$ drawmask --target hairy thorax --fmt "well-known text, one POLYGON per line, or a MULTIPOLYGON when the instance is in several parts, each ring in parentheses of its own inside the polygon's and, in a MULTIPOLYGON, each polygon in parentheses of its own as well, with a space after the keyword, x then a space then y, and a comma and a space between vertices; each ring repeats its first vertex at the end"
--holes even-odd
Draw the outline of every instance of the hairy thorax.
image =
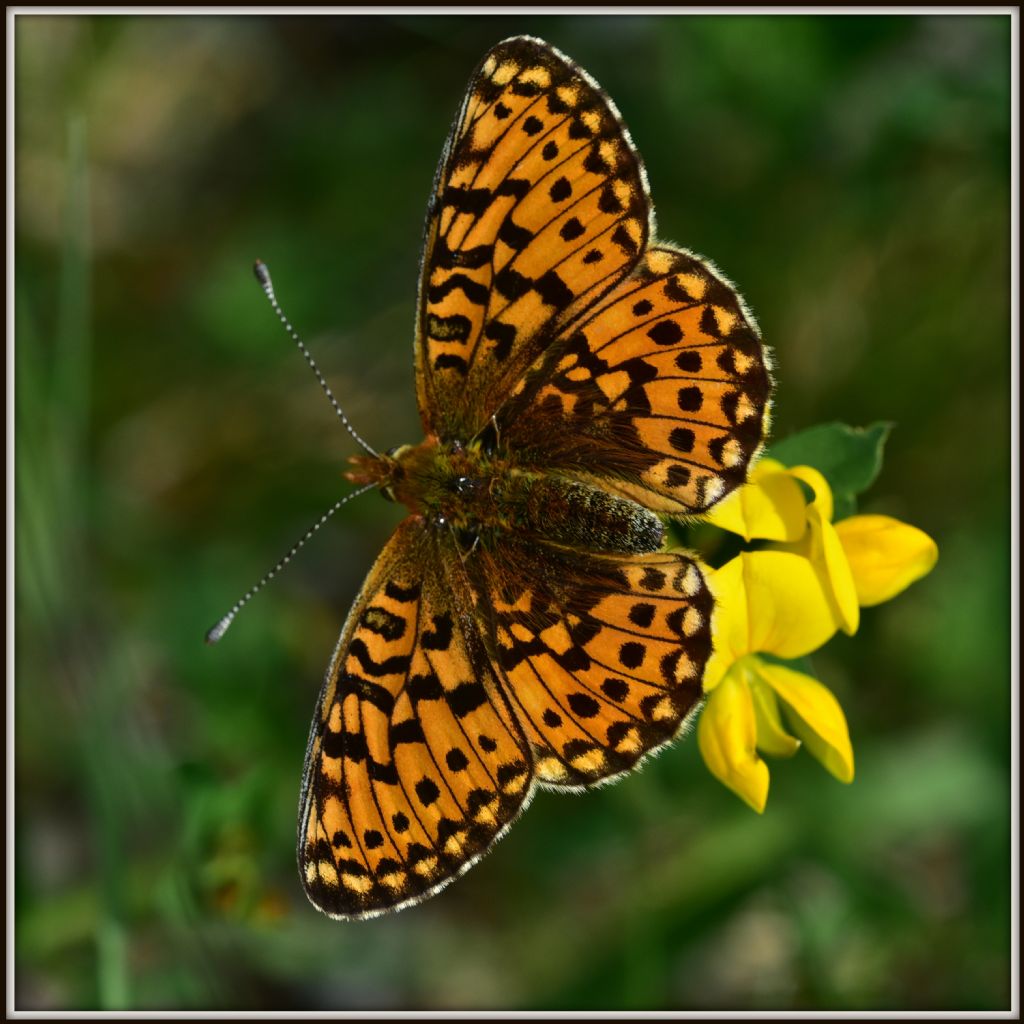
POLYGON ((346 475, 355 483, 376 483, 386 498, 405 504, 409 510, 437 528, 449 530, 463 549, 497 541, 502 533, 513 533, 559 545, 601 552, 640 553, 660 549, 664 526, 655 514, 633 501, 610 493, 594 485, 518 464, 513 455, 476 441, 467 445, 429 438, 417 446, 402 446, 381 457, 355 456, 350 461, 358 467, 346 475))

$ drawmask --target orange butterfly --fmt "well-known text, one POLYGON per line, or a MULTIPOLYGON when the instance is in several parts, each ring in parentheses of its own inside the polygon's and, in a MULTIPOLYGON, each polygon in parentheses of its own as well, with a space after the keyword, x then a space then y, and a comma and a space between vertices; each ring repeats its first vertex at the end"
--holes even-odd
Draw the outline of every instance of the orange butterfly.
POLYGON ((519 36, 497 44, 477 67, 447 142, 428 207, 415 344, 417 394, 426 440, 379 456, 357 456, 349 478, 406 505, 410 512, 381 553, 347 619, 322 687, 305 759, 298 837, 300 875, 312 904, 335 918, 364 918, 422 900, 477 862, 525 807, 537 785, 572 790, 613 779, 677 735, 700 702, 702 673, 711 648, 712 600, 699 564, 685 554, 662 551, 664 515, 700 514, 741 482, 764 437, 771 386, 766 355, 752 318, 729 283, 693 253, 652 242, 653 213, 641 160, 611 100, 585 71, 542 40, 519 36))

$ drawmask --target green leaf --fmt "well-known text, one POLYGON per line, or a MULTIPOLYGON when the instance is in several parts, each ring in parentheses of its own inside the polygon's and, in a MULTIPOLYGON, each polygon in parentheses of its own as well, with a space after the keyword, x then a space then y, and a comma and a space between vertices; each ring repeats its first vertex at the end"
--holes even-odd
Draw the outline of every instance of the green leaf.
POLYGON ((893 425, 887 422, 878 422, 865 428, 855 428, 839 423, 823 424, 800 432, 773 444, 766 454, 788 466, 807 464, 819 470, 825 477, 832 489, 837 500, 837 519, 841 517, 838 513, 852 502, 853 497, 867 489, 875 480, 881 468, 884 446, 893 425))

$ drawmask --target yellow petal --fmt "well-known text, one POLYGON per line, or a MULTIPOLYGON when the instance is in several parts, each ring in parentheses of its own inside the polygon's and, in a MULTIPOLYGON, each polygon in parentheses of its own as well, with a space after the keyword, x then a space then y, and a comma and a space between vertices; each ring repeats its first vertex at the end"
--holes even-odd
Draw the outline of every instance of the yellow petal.
POLYGON ((803 535, 806 525, 804 496, 797 482, 773 460, 762 459, 754 469, 748 482, 737 489, 712 509, 707 518, 709 522, 720 528, 740 535, 748 541, 755 538, 782 541, 795 541, 803 535))
POLYGON ((756 737, 755 715, 752 696, 740 673, 729 672, 710 694, 700 716, 697 731, 699 748, 706 764, 712 774, 741 797, 759 814, 763 811, 767 797, 769 782, 768 768, 755 749, 756 737))
POLYGON ((705 570, 705 577, 715 601, 712 616, 712 628, 713 650, 704 671, 703 687, 706 693, 713 690, 733 664, 750 652, 747 613, 747 597, 744 585, 742 563, 737 557, 718 570, 705 570))
POLYGON ((757 734, 756 745, 761 752, 776 757, 792 757, 800 747, 800 741, 787 732, 782 722, 777 699, 774 691, 753 673, 748 679, 753 699, 757 734))
POLYGON ((825 686, 811 677, 783 666, 758 660, 755 673, 773 689, 794 714, 790 718, 792 726, 812 754, 840 781, 851 782, 854 775, 854 759, 846 720, 839 702, 825 686))
POLYGON ((789 468, 788 472, 808 485, 813 491, 815 496, 813 504, 819 508, 824 519, 831 522, 833 515, 833 497, 831 489, 826 479, 821 472, 811 466, 799 465, 789 468))
MULTIPOLYGON (((808 558, 791 551, 763 550, 742 553, 715 574, 719 577, 735 563, 739 564, 740 582, 745 595, 746 621, 745 653, 770 653, 786 659, 798 658, 822 646, 835 632, 839 625, 827 581, 808 558)), ((735 651, 741 646, 734 636, 729 641, 735 651)), ((740 624, 737 616, 732 626, 734 631, 740 624)))
POLYGON ((872 606, 888 600, 931 571, 937 561, 938 551, 935 541, 921 530, 890 517, 879 515, 858 515, 839 522, 835 528, 851 569, 858 601, 862 606, 872 606))
POLYGON ((784 464, 777 460, 767 456, 763 456, 756 461, 749 473, 749 480, 756 481, 762 477, 770 474, 786 472, 787 468, 784 464))
POLYGON ((792 544, 770 544, 768 550, 791 553, 805 559, 819 578, 819 585, 836 627, 851 635, 859 628, 859 606, 853 577, 846 554, 833 525, 825 519, 817 502, 807 506, 808 531, 801 540, 792 544))
POLYGON ((853 574, 845 551, 835 528, 817 507, 813 506, 808 509, 808 521, 813 538, 812 545, 816 557, 820 557, 831 588, 831 593, 841 628, 849 635, 853 635, 859 627, 859 604, 853 574))

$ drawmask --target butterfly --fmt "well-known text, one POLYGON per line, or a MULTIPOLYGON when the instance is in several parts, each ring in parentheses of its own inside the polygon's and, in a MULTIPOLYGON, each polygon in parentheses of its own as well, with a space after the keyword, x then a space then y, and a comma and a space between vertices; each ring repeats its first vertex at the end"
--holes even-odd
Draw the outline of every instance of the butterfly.
POLYGON ((573 791, 615 779, 680 734, 700 703, 702 672, 710 652, 713 600, 699 561, 685 553, 664 550, 664 516, 696 516, 741 484, 765 437, 771 388, 768 359, 754 321, 735 289, 711 264, 682 249, 654 242, 653 212, 643 164, 613 103, 584 70, 543 40, 517 36, 497 44, 479 63, 445 145, 427 209, 415 333, 416 387, 425 440, 380 455, 352 457, 348 478, 407 506, 409 512, 380 553, 345 623, 322 686, 305 756, 298 834, 299 871, 310 902, 333 918, 362 919, 419 902, 471 867, 507 830, 539 787, 573 791))

